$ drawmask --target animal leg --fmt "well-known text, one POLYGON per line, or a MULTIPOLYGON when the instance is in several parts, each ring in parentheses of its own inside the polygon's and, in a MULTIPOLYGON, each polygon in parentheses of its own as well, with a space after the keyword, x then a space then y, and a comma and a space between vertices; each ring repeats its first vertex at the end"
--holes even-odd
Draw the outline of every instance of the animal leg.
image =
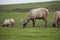
POLYGON ((45 22, 45 27, 47 27, 47 18, 43 18, 43 19, 45 22))
POLYGON ((10 25, 5 25, 8 27, 10 25))
POLYGON ((3 24, 2 26, 4 27, 7 26, 3 24))
POLYGON ((35 26, 35 19, 32 20, 33 26, 34 28, 35 26))
POLYGON ((56 28, 58 28, 58 24, 59 24, 57 20, 56 28))

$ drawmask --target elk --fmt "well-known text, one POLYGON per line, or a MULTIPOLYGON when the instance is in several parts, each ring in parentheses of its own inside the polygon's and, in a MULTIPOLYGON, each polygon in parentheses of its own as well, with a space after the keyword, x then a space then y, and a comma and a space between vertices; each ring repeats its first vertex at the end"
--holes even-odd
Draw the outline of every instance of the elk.
POLYGON ((45 8, 35 8, 37 9, 33 9, 29 11, 28 15, 24 21, 22 22, 23 26, 24 29, 25 27, 30 20, 32 20, 33 26, 34 27, 35 27, 35 23, 36 19, 43 19, 45 22, 45 27, 47 27, 47 22, 48 10, 45 8))
POLYGON ((53 25, 54 29, 56 26, 58 29, 58 23, 60 19, 60 11, 56 11, 55 14, 52 25, 53 25))
POLYGON ((2 25, 3 27, 8 26, 6 27, 10 26, 13 26, 15 22, 14 19, 10 18, 12 19, 5 19, 2 25))

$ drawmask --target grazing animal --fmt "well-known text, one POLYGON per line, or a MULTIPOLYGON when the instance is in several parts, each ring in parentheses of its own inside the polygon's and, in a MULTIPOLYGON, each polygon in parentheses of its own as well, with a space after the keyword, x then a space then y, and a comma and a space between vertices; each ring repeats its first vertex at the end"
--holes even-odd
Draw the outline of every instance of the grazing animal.
POLYGON ((57 27, 58 29, 58 23, 60 19, 60 11, 56 11, 55 14, 54 19, 52 24, 54 28, 57 27))
POLYGON ((32 20, 33 26, 34 28, 36 19, 43 19, 45 22, 45 27, 47 27, 47 22, 48 10, 45 8, 35 8, 37 9, 33 9, 29 11, 28 15, 24 21, 22 22, 23 26, 24 29, 25 27, 30 20, 32 20))
POLYGON ((2 25, 3 27, 8 26, 6 27, 10 26, 13 26, 15 22, 14 19, 5 19, 2 25))

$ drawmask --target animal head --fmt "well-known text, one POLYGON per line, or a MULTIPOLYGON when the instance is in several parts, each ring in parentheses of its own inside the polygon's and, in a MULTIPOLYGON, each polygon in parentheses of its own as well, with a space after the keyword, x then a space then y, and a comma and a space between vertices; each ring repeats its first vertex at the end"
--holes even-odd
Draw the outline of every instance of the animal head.
POLYGON ((56 26, 56 22, 53 22, 52 24, 55 29, 56 26))
POLYGON ((20 22, 23 26, 24 29, 27 24, 27 21, 22 19, 23 18, 20 18, 20 22))
POLYGON ((11 18, 10 20, 13 22, 14 22, 14 19, 11 18))
POLYGON ((27 24, 27 21, 25 19, 22 23, 24 29, 27 24))

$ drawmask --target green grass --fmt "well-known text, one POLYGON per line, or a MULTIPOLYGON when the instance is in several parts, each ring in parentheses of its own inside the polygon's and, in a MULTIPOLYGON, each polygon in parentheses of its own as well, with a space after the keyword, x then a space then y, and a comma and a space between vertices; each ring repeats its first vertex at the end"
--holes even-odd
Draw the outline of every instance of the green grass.
POLYGON ((23 28, 22 24, 18 22, 21 20, 18 18, 22 17, 20 18, 25 19, 28 13, 29 12, 0 12, 0 24, 2 24, 3 20, 7 18, 14 18, 15 20, 15 24, 12 28, 12 26, 6 27, 1 27, 0 25, 0 40, 60 40, 60 28, 53 28, 51 24, 52 20, 53 20, 54 12, 49 12, 48 17, 48 27, 46 28, 44 28, 44 21, 42 20, 38 20, 36 21, 36 25, 34 29, 32 26, 32 22, 30 21, 26 27, 27 28, 23 28))
POLYGON ((6 28, 0 28, 0 40, 60 40, 60 29, 48 28, 27 28, 23 29, 17 28, 8 28, 4 27, 6 28))
POLYGON ((16 12, 0 12, 0 24, 3 24, 1 23, 5 20, 3 19, 13 18, 15 20, 15 24, 17 25, 13 25, 19 27, 21 25, 22 26, 20 23, 20 18, 21 16, 24 20, 27 12, 22 13, 16 12))
MULTIPOLYGON (((19 27, 20 29, 20 24, 22 28, 22 24, 20 22, 20 18, 24 19, 22 20, 26 19, 26 18, 28 14, 28 12, 0 12, 0 23, 1 25, 4 20, 5 19, 9 18, 13 18, 15 21, 16 26, 15 24, 14 27, 18 26, 16 27, 18 28, 19 27)), ((52 25, 51 24, 53 20, 54 12, 49 12, 48 16, 48 20, 49 24, 48 22, 48 27, 50 27, 51 29, 52 25), (50 17, 50 15, 51 15, 51 16, 50 17)), ((44 27, 45 22, 42 20, 36 20, 36 27, 44 27)), ((30 21, 27 26, 27 27, 31 28, 29 27, 32 27, 32 21, 30 21)))
MULTIPOLYGON (((48 27, 46 28, 44 28, 44 24, 45 24, 43 20, 36 20, 36 24, 34 28, 32 26, 32 21, 31 21, 27 24, 26 28, 23 28, 22 24, 20 22, 20 17, 23 19, 25 19, 28 13, 29 12, 0 12, 0 24, 2 24, 4 20, 5 19, 9 18, 13 18, 15 21, 15 25, 14 26, 4 27, 0 26, 0 40, 60 40, 60 28, 53 28, 51 24, 53 20, 54 14, 54 12, 49 12, 48 17, 48 27)), ((56 4, 60 5, 60 2, 46 2, 48 3, 44 2, 46 3, 35 3, 23 4, 9 5, 0 5, 0 8, 10 10, 10 9, 21 8, 32 8, 43 7, 47 7, 54 4, 55 5, 56 4)))

